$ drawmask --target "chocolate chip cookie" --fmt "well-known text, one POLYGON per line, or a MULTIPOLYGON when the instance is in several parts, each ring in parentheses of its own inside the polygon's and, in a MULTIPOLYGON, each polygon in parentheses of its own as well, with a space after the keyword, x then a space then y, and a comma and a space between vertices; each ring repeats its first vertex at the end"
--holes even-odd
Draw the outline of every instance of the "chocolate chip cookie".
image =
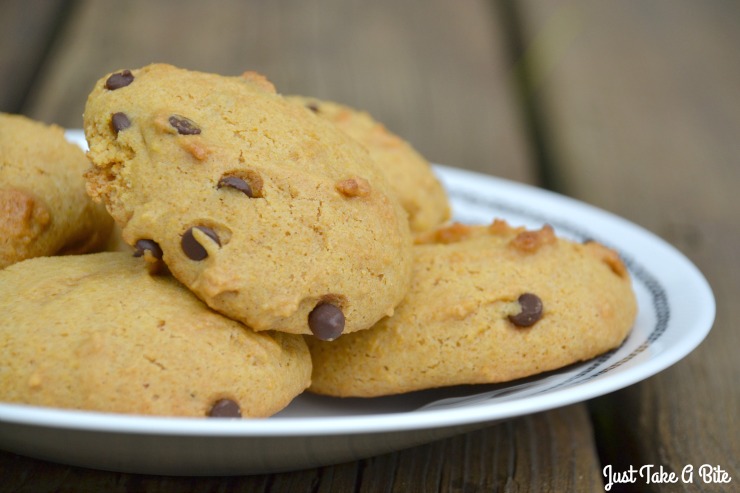
POLYGON ((24 116, 0 113, 0 269, 21 260, 39 256, 88 252, 103 248, 113 222, 103 206, 94 203, 86 194, 83 174, 90 165, 82 150, 65 139, 63 129, 54 125, 47 125, 24 116))
POLYGON ((255 333, 244 325, 213 312, 171 276, 150 276, 140 261, 128 253, 115 252, 72 256, 36 258, 17 263, 0 271, 0 330, 0 401, 45 406, 107 412, 165 416, 264 417, 277 413, 309 385, 311 371, 310 355, 301 336, 272 332, 255 333))
POLYGON ((450 217, 450 205, 446 192, 426 159, 406 141, 390 131, 368 113, 334 102, 301 96, 288 96, 291 100, 309 109, 319 116, 332 122, 339 128, 365 146, 384 174, 388 177, 392 189, 409 215, 410 226, 413 232, 422 232, 439 226, 448 221, 450 217))
POLYGON ((557 237, 548 225, 536 231, 512 227, 502 221, 495 221, 489 226, 452 225, 421 236, 414 248, 415 265, 411 290, 393 316, 382 320, 370 330, 347 335, 333 342, 308 340, 314 363, 311 391, 326 395, 370 397, 452 385, 503 382, 540 373, 594 357, 620 345, 630 331, 636 315, 636 300, 627 268, 615 252, 595 242, 580 244, 557 237))
POLYGON ((388 182, 365 148, 331 124, 279 95, 265 78, 250 71, 236 78, 191 71, 157 63, 140 69, 119 71, 101 78, 90 93, 84 115, 84 127, 94 167, 87 175, 89 193, 104 202, 122 229, 123 239, 154 260, 160 258, 177 278, 214 309, 257 330, 275 330, 332 339, 344 333, 365 329, 393 311, 409 287, 411 268, 411 236, 406 215, 388 182))

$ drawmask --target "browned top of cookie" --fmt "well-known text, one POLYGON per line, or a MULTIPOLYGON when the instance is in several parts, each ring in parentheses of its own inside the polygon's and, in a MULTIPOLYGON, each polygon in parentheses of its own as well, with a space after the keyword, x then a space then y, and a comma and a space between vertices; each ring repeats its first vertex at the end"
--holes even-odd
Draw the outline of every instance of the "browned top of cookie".
POLYGON ((377 396, 449 385, 502 382, 543 372, 593 357, 621 344, 634 322, 637 306, 628 272, 617 253, 595 242, 579 243, 559 238, 550 226, 530 230, 498 220, 488 226, 455 224, 420 236, 414 248, 414 271, 409 292, 392 317, 384 319, 367 331, 347 335, 333 342, 309 341, 314 363, 312 390, 318 393, 340 396, 377 396))
POLYGON ((265 417, 279 411, 307 387, 310 381, 311 361, 302 337, 272 332, 255 333, 242 324, 215 313, 170 276, 150 276, 139 260, 128 253, 116 252, 73 256, 36 258, 24 261, 0 271, 0 344, 4 365, 0 373, 0 401, 108 412, 198 417, 219 416, 265 417))
POLYGON ((190 71, 167 65, 151 65, 144 68, 110 74, 100 79, 90 94, 84 116, 86 134, 95 168, 88 173, 90 194, 103 200, 121 226, 124 240, 133 245, 143 240, 155 243, 173 274, 212 307, 259 330, 272 329, 296 333, 312 333, 308 315, 319 304, 332 303, 346 317, 343 333, 364 329, 392 311, 409 285, 411 240, 406 214, 366 149, 332 125, 275 93, 270 81, 250 72, 239 78, 190 71))
POLYGON ((381 170, 389 179, 393 191, 400 200, 408 214, 412 232, 422 232, 439 226, 450 218, 451 211, 446 192, 434 173, 428 161, 408 142, 392 132, 366 112, 339 103, 301 96, 290 96, 289 99, 308 108, 320 117, 332 122, 339 128, 365 146, 381 170))
POLYGON ((86 195, 83 174, 90 165, 81 148, 65 140, 63 128, 35 121, 24 116, 0 113, 0 268, 24 259, 42 255, 52 255, 60 253, 80 253, 102 247, 113 222, 102 207, 94 204, 86 195))

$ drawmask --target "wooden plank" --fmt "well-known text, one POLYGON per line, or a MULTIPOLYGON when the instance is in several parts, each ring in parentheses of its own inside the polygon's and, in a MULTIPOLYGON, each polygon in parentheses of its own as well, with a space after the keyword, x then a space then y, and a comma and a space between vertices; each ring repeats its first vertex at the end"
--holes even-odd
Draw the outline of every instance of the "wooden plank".
POLYGON ((588 418, 583 405, 577 405, 507 421, 495 426, 414 449, 403 451, 398 454, 398 465, 393 478, 393 491, 402 492, 450 491, 585 491, 599 491, 602 486, 597 455, 593 451, 594 446, 588 418))
POLYGON ((602 486, 599 474, 593 474, 599 467, 584 405, 578 405, 520 418, 437 442, 356 462, 307 470, 277 474, 222 478, 206 477, 198 478, 151 476, 103 472, 43 462, 0 451, 1 492, 103 491, 116 493, 170 491, 208 492, 212 491, 287 492, 291 493, 340 491, 406 493, 433 491, 467 492, 486 491, 598 491, 602 486))
MULTIPOLYGON (((85 98, 93 82, 108 71, 162 61, 193 69, 236 75, 246 69, 260 70, 271 78, 282 92, 315 95, 366 109, 412 143, 431 160, 532 183, 537 180, 511 85, 511 72, 496 11, 484 0, 395 2, 391 0, 372 2, 328 0, 262 2, 223 0, 215 10, 199 1, 79 0, 36 82, 32 96, 23 111, 30 116, 70 127, 80 127, 85 98)), ((600 471, 586 408, 580 405, 515 420, 477 432, 424 446, 348 464, 280 474, 233 478, 190 479, 116 474, 63 466, 0 453, 0 474, 17 491, 71 490, 162 491, 185 489, 193 491, 249 490, 260 491, 421 491, 422 487, 465 491, 505 489, 509 491, 592 491, 600 487, 600 471)))
POLYGON ((109 71, 163 61, 191 69, 236 75, 249 68, 266 74, 283 93, 296 93, 331 99, 364 109, 415 145, 431 161, 489 172, 512 179, 530 181, 534 179, 528 164, 529 155, 515 101, 510 95, 506 55, 501 48, 500 30, 486 1, 466 0, 462 9, 457 3, 442 1, 367 2, 336 0, 284 1, 269 2, 224 0, 206 13, 200 0, 164 1, 131 0, 126 2, 83 0, 70 21, 66 35, 59 40, 26 112, 37 118, 54 121, 66 127, 80 127, 85 98, 95 80, 109 71))
MULTIPOLYGON (((605 461, 625 470, 630 465, 654 464, 679 473, 687 465, 711 464, 729 472, 735 484, 740 478, 740 426, 738 422, 740 368, 735 350, 740 343, 740 332, 735 329, 740 309, 735 301, 740 293, 740 265, 737 261, 737 247, 740 243, 740 202, 736 196, 740 180, 740 61, 738 56, 740 5, 735 2, 712 1, 699 3, 688 1, 599 2, 526 0, 521 10, 527 34, 529 62, 535 64, 532 88, 544 105, 543 116, 560 191, 618 213, 644 226, 676 245, 702 270, 713 287, 718 303, 716 322, 707 340, 683 362, 644 382, 596 401, 593 408, 599 427, 598 437, 605 461)), ((640 485, 641 491, 683 491, 687 486, 680 482, 672 485, 640 485)), ((695 487, 726 491, 727 485, 706 485, 694 474, 695 487)))
POLYGON ((0 5, 0 73, 2 77, 0 84, 0 112, 15 113, 20 112, 37 71, 42 63, 51 40, 54 36, 57 24, 63 16, 67 6, 65 1, 50 2, 45 0, 4 0, 0 5))

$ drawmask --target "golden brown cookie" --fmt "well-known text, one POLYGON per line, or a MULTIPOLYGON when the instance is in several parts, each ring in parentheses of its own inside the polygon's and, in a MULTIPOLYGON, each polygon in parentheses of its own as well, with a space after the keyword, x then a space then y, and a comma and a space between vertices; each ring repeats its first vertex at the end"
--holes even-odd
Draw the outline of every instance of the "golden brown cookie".
POLYGON ((404 211, 366 149, 332 125, 275 93, 267 79, 251 72, 241 77, 225 77, 158 64, 108 75, 97 82, 88 99, 83 121, 95 168, 88 174, 90 194, 103 200, 122 229, 123 240, 141 250, 157 253, 175 276, 214 309, 259 331, 271 330, 314 335, 327 339, 369 327, 392 312, 409 287, 411 267, 411 236, 404 211))
POLYGON ((411 290, 394 315, 366 331, 347 335, 333 342, 308 340, 314 363, 311 391, 326 395, 370 397, 452 385, 503 382, 540 373, 594 357, 620 345, 632 327, 636 314, 636 301, 628 271, 615 252, 595 242, 580 244, 558 238, 548 225, 537 231, 514 228, 502 221, 496 221, 490 226, 466 226, 457 224, 423 235, 414 249, 415 266, 411 290))
POLYGON ((410 226, 413 232, 418 233, 440 226, 449 220, 451 212, 448 197, 442 185, 434 173, 428 161, 406 141, 390 131, 382 124, 378 122, 368 113, 334 102, 301 96, 289 96, 289 99, 308 108, 321 117, 333 122, 343 131, 364 145, 388 179, 392 189, 409 215, 410 226))
POLYGON ((140 259, 117 252, 73 256, 37 258, 18 263, 0 271, 0 353, 3 363, 0 369, 0 401, 45 406, 120 413, 173 416, 225 416, 264 417, 278 412, 309 385, 311 368, 309 353, 301 336, 270 332, 258 333, 211 310, 171 276, 149 276, 140 259))
POLYGON ((59 254, 83 253, 103 248, 113 221, 103 207, 92 202, 86 193, 83 175, 90 165, 82 150, 65 139, 63 129, 32 120, 24 116, 0 113, 0 268, 27 258, 59 254))

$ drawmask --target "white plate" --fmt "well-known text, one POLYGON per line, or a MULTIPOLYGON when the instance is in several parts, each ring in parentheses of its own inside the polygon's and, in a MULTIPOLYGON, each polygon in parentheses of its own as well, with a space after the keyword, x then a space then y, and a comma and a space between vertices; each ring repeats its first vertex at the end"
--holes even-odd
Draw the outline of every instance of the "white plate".
MULTIPOLYGON (((623 219, 593 207, 547 191, 496 178, 435 165, 451 197, 456 220, 467 223, 488 223, 495 217, 503 217, 513 224, 536 227, 548 222, 561 235, 577 240, 594 239, 618 250, 629 266, 638 298, 639 312, 632 334, 619 349, 585 363, 510 384, 456 387, 374 399, 339 399, 303 394, 277 416, 260 420, 228 420, 145 417, 84 412, 4 404, 0 404, 0 448, 25 455, 75 465, 125 472, 177 475, 223 475, 261 473, 305 468, 354 460, 421 444, 485 426, 494 422, 587 400, 639 382, 674 364, 697 347, 709 331, 714 320, 715 304, 709 285, 696 267, 674 248, 647 231, 623 219)), ((68 138, 85 146, 81 131, 69 131, 68 138)))

